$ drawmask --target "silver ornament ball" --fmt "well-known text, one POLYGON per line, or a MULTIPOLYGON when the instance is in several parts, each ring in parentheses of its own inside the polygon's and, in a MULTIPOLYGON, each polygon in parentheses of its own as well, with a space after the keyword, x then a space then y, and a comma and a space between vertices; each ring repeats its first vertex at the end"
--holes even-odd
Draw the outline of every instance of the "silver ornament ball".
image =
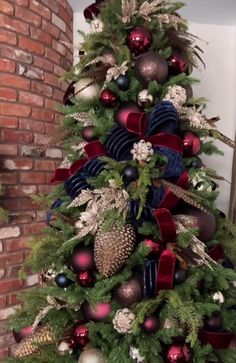
POLYGON ((77 100, 82 101, 89 101, 97 97, 98 99, 100 92, 100 88, 96 81, 91 78, 83 78, 81 79, 75 83, 75 96, 77 100))
POLYGON ((106 357, 104 355, 99 349, 92 348, 86 350, 81 354, 79 358, 78 363, 108 363, 108 361, 106 357))
POLYGON ((150 107, 153 103, 154 99, 152 95, 151 95, 147 89, 145 89, 141 91, 138 95, 138 105, 141 107, 145 108, 150 107))

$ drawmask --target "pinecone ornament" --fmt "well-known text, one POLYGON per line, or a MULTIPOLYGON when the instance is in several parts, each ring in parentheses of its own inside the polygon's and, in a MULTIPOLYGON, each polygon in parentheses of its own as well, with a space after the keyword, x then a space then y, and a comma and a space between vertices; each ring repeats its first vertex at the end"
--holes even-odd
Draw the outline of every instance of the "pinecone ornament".
POLYGON ((128 259, 132 252, 134 248, 136 238, 135 237, 135 230, 131 225, 127 225, 121 228, 113 227, 111 231, 107 232, 98 231, 95 237, 94 251, 95 259, 96 266, 100 274, 105 277, 109 277, 116 273, 125 263, 128 259))
POLYGON ((38 345, 41 344, 43 345, 51 343, 53 340, 53 335, 51 329, 47 326, 43 326, 45 327, 40 327, 38 328, 31 334, 26 338, 21 341, 16 348, 13 353, 13 357, 16 358, 22 358, 27 357, 36 353, 38 353, 39 349, 38 345))

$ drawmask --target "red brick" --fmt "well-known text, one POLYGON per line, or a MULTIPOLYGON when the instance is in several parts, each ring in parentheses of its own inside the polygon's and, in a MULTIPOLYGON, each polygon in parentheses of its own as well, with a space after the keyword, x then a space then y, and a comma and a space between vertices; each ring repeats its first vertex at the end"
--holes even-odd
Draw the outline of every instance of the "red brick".
POLYGON ((54 161, 46 160, 36 160, 35 163, 35 170, 46 171, 54 171, 55 169, 55 163, 54 161))
POLYGON ((55 50, 63 56, 67 55, 66 54, 66 47, 61 43, 59 41, 53 40, 52 45, 53 49, 55 50))
POLYGON ((15 117, 0 116, 0 127, 4 127, 10 129, 16 129, 18 126, 18 119, 15 117))
POLYGON ((6 306, 7 304, 7 297, 5 296, 1 296, 0 299, 0 308, 2 308, 6 306))
POLYGON ((59 16, 71 29, 72 27, 72 18, 68 12, 67 13, 66 7, 60 7, 59 16))
POLYGON ((57 65, 54 65, 54 74, 55 74, 60 77, 62 77, 65 73, 65 69, 64 69, 61 67, 57 65))
POLYGON ((31 132, 23 131, 18 131, 7 129, 6 129, 2 131, 3 139, 4 141, 9 142, 14 142, 23 144, 27 144, 32 142, 34 138, 33 134, 31 132))
POLYGON ((20 224, 32 223, 35 219, 36 217, 36 213, 32 211, 24 212, 20 211, 22 212, 13 213, 9 214, 9 222, 13 224, 17 224, 19 227, 19 223, 20 224))
POLYGON ((13 156, 17 155, 18 152, 17 145, 5 144, 0 143, 0 155, 13 156))
POLYGON ((0 12, 3 13, 10 15, 13 15, 14 11, 14 7, 6 1, 2 0, 1 0, 0 5, 0 12))
POLYGON ((15 62, 12 61, 7 59, 0 59, 0 71, 5 72, 14 73, 16 66, 15 62))
POLYGON ((38 145, 47 145, 48 141, 48 137, 44 135, 35 133, 35 143, 38 145))
POLYGON ((58 39, 60 35, 60 30, 54 25, 47 21, 43 19, 42 22, 42 30, 53 36, 56 39, 58 39))
POLYGON ((53 12, 58 13, 59 13, 59 5, 57 1, 55 0, 41 0, 43 4, 44 4, 52 10, 53 12))
POLYGON ((55 190, 55 186, 53 185, 38 185, 38 193, 43 195, 47 195, 54 191, 55 190))
POLYGON ((53 71, 53 62, 50 61, 44 58, 42 58, 38 56, 34 56, 34 65, 39 67, 43 69, 49 71, 47 72, 53 71))
POLYGON ((9 265, 18 264, 23 262, 23 254, 22 252, 18 252, 18 253, 3 255, 0 256, 0 266, 5 267, 9 265))
POLYGON ((55 124, 51 124, 47 123, 49 124, 45 124, 46 131, 46 135, 50 135, 48 136, 52 135, 53 136, 57 130, 58 128, 59 127, 55 124))
POLYGON ((30 0, 30 9, 41 16, 42 17, 48 20, 52 19, 51 18, 51 11, 47 8, 45 6, 41 5, 39 1, 34 0, 30 0))
POLYGON ((45 183, 45 173, 37 172, 27 172, 25 173, 21 173, 20 176, 20 183, 25 184, 41 184, 45 183))
POLYGON ((20 209, 21 205, 20 200, 18 199, 13 198, 11 199, 9 198, 6 200, 3 199, 1 202, 1 206, 9 211, 15 211, 20 209))
POLYGON ((16 279, 17 280, 1 281, 0 282, 0 294, 8 293, 9 292, 14 291, 18 291, 23 285, 23 284, 20 280, 16 279))
POLYGON ((58 101, 61 102, 63 101, 64 92, 61 91, 57 89, 54 89, 54 96, 53 98, 58 101))
POLYGON ((13 185, 17 183, 17 174, 15 173, 5 173, 1 172, 1 179, 0 179, 2 184, 11 185, 13 185))
MULTIPOLYGON (((29 33, 29 25, 27 24, 23 21, 17 20, 13 18, 11 18, 6 15, 0 14, 0 26, 6 29, 14 31, 14 32, 23 34, 28 35, 29 33)), ((26 20, 26 17, 27 16, 23 15, 22 19, 26 20)))
POLYGON ((66 8, 67 4, 67 0, 58 0, 58 2, 62 7, 66 8))
POLYGON ((50 48, 46 48, 45 53, 45 57, 50 60, 54 62, 55 63, 60 64, 60 62, 61 56, 55 51, 50 48))
POLYGON ((17 93, 16 90, 10 88, 0 87, 0 100, 16 101, 17 97, 17 93))
POLYGON ((33 24, 35 26, 40 26, 41 24, 41 17, 36 14, 33 12, 27 9, 24 9, 21 7, 16 6, 15 9, 15 16, 21 19, 25 19, 23 20, 27 23, 33 24))
MULTIPOLYGON (((9 45, 16 45, 17 43, 17 39, 16 34, 10 31, 4 30, 6 29, 1 29, 0 32, 0 43, 5 43, 9 45)), ((1 2, 0 5, 1 7, 1 2)))
POLYGON ((37 194, 37 187, 34 185, 18 185, 16 186, 10 186, 7 188, 7 192, 10 197, 19 197, 30 196, 36 194, 37 194))
POLYGON ((18 293, 13 293, 15 294, 11 294, 9 297, 9 303, 10 307, 12 305, 16 305, 20 303, 19 297, 18 293))
POLYGON ((45 108, 52 110, 55 112, 56 111, 58 106, 58 102, 54 101, 56 100, 49 99, 45 99, 45 108))
POLYGON ((15 87, 18 89, 30 90, 30 80, 27 79, 23 77, 15 75, 7 74, 2 73, 1 75, 0 73, 0 83, 3 87, 3 85, 11 87, 15 87))
POLYGON ((52 74, 48 73, 45 72, 45 83, 55 87, 59 87, 59 85, 60 81, 58 77, 52 74))
POLYGON ((27 37, 20 36, 19 39, 19 47, 25 50, 28 50, 39 55, 43 55, 45 50, 45 48, 43 44, 34 40, 29 39, 31 38, 25 38, 27 37))
POLYGON ((34 132, 44 133, 45 131, 45 129, 44 122, 28 119, 20 119, 19 122, 19 129, 22 130, 26 130, 34 132))
POLYGON ((33 108, 32 111, 32 117, 37 120, 47 121, 48 122, 52 122, 54 119, 54 113, 53 111, 49 111, 44 109, 37 108, 33 108))
POLYGON ((0 48, 0 56, 3 58, 7 58, 12 59, 18 62, 18 63, 21 62, 25 63, 30 64, 33 62, 33 58, 31 54, 31 53, 15 48, 5 46, 5 47, 0 48))
POLYGON ((52 36, 49 34, 37 28, 31 27, 30 32, 32 38, 37 40, 46 45, 51 46, 52 42, 52 36))
POLYGON ((3 165, 4 169, 11 170, 31 170, 33 167, 33 162, 31 159, 23 158, 21 159, 5 159, 3 163, 3 165))
POLYGON ((16 5, 22 6, 23 7, 27 7, 29 3, 29 0, 8 0, 14 3, 16 5))
MULTIPOLYGON (((0 114, 4 115, 13 116, 27 117, 30 115, 31 109, 29 106, 17 104, 9 103, 1 103, 0 106, 0 114)), ((16 139, 15 141, 17 141, 16 139)))
POLYGON ((18 74, 19 74, 28 78, 38 80, 44 80, 44 74, 43 70, 40 69, 30 65, 24 66, 20 64, 19 63, 18 74))
POLYGON ((27 236, 40 234, 42 233, 45 226, 46 226, 45 222, 40 222, 42 223, 30 224, 26 225, 23 227, 23 231, 24 235, 29 235, 27 236))
POLYGON ((21 206, 21 210, 31 210, 36 208, 36 204, 30 199, 32 198, 21 198, 20 202, 21 206))
POLYGON ((8 348, 0 348, 0 359, 1 359, 9 357, 8 350, 8 348))
POLYGON ((40 107, 43 106, 44 102, 44 98, 38 95, 33 94, 29 92, 20 91, 19 96, 19 101, 23 103, 40 107))
POLYGON ((53 91, 52 87, 43 83, 35 81, 32 81, 31 86, 31 88, 32 92, 37 93, 43 96, 52 97, 53 91))
POLYGON ((72 32, 71 27, 70 29, 68 25, 66 28, 66 34, 68 38, 69 38, 71 43, 73 42, 73 30, 72 32))

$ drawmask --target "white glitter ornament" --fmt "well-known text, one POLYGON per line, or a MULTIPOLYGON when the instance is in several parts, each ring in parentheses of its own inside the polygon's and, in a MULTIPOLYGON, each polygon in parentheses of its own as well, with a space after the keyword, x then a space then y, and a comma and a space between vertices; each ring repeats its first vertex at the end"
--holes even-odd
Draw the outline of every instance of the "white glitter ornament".
POLYGON ((131 334, 132 332, 132 325, 135 319, 135 316, 132 311, 126 308, 122 309, 117 311, 113 320, 113 325, 115 330, 122 334, 131 334))
POLYGON ((140 162, 149 162, 151 159, 152 154, 153 156, 154 151, 150 142, 145 142, 144 140, 140 140, 138 143, 134 143, 131 153, 133 156, 133 160, 136 160, 140 162))
POLYGON ((101 19, 95 19, 91 21, 90 25, 90 29, 92 33, 98 33, 102 32, 104 28, 104 24, 101 19))
POLYGON ((163 100, 171 102, 177 109, 181 107, 186 103, 187 99, 187 95, 186 90, 182 87, 178 85, 173 85, 175 86, 170 86, 168 89, 168 93, 164 96, 163 100))
POLYGON ((225 300, 224 296, 223 295, 219 290, 218 292, 214 293, 213 298, 214 302, 221 304, 223 304, 225 300))
POLYGON ((137 363, 145 363, 145 358, 140 355, 139 349, 135 347, 131 347, 130 350, 130 357, 137 363))

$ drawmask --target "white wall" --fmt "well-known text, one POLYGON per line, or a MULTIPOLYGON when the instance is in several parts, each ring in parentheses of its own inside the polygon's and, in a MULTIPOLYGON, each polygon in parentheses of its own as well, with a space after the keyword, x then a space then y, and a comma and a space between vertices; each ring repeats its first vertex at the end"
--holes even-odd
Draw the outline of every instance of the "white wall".
MULTIPOLYGON (((200 71, 196 70, 193 76, 201 80, 201 84, 195 87, 195 96, 204 96, 210 101, 207 110, 207 115, 211 117, 220 115, 221 120, 218 124, 219 129, 227 136, 234 138, 236 130, 236 107, 235 103, 236 87, 236 61, 235 57, 236 51, 236 27, 232 25, 219 25, 190 23, 190 32, 207 41, 208 45, 200 42, 200 46, 203 48, 205 53, 203 57, 207 67, 205 70, 200 71)), ((222 143, 218 143, 219 147, 224 151, 225 157, 215 156, 211 158, 205 158, 206 163, 229 181, 231 181, 233 151, 222 143)), ((227 213, 229 208, 230 198, 230 184, 224 182, 220 182, 220 196, 218 201, 219 209, 227 213)), ((89 26, 85 21, 82 12, 74 12, 74 43, 78 44, 80 38, 77 32, 78 28, 85 31, 89 31, 89 26)), ((83 9, 92 2, 89 0, 83 0, 83 5, 80 9, 83 9)), ((75 61, 79 59, 76 56, 75 61)))

